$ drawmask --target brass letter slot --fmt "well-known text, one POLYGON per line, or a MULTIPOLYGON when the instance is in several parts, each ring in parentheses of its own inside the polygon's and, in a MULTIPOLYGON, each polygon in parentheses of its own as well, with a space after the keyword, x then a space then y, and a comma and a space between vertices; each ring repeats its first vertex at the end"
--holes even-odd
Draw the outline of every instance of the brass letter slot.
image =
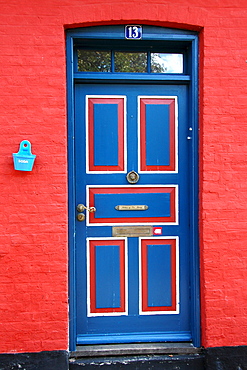
POLYGON ((153 234, 152 226, 140 226, 134 227, 114 226, 116 227, 112 227, 112 236, 117 237, 141 237, 152 236, 153 234))
POLYGON ((114 209, 121 211, 138 211, 147 210, 148 208, 148 206, 146 205, 118 205, 114 207, 116 208, 114 209))

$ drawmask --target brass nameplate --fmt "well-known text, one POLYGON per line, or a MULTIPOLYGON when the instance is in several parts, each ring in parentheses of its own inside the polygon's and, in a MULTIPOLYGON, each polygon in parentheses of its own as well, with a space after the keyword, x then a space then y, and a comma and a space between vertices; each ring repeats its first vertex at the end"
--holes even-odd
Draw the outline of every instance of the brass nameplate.
POLYGON ((114 209, 121 211, 136 211, 147 210, 148 208, 148 206, 146 205, 118 205, 114 207, 116 208, 114 209))
POLYGON ((112 236, 119 237, 140 237, 151 236, 153 235, 153 231, 152 226, 139 226, 133 227, 129 226, 123 227, 125 226, 114 226, 116 227, 112 227, 112 236))

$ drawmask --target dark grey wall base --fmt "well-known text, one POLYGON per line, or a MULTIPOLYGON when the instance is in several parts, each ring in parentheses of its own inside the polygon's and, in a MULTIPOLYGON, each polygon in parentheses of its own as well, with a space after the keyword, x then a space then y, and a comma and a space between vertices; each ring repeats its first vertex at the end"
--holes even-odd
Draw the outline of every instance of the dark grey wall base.
POLYGON ((199 355, 176 355, 172 356, 138 356, 126 357, 128 356, 116 358, 116 357, 105 359, 96 358, 76 360, 74 363, 70 361, 69 370, 82 370, 86 369, 97 370, 102 370, 106 369, 111 370, 149 370, 153 369, 158 370, 172 370, 176 369, 183 370, 204 370, 204 360, 203 356, 199 355))
POLYGON ((69 353, 65 351, 47 351, 36 353, 0 354, 0 370, 85 370, 89 369, 94 370, 149 370, 153 369, 158 370, 172 370, 176 369, 183 370, 247 370, 247 346, 239 346, 237 347, 217 347, 204 349, 200 354, 168 355, 154 355, 132 356, 99 357, 95 358, 69 358, 69 353))
POLYGON ((220 347, 208 348, 204 350, 206 362, 205 360, 205 369, 208 370, 247 370, 247 346, 237 346, 235 347, 220 347))
POLYGON ((0 370, 68 370, 68 351, 42 351, 44 352, 32 353, 28 353, 6 354, 0 354, 0 370))

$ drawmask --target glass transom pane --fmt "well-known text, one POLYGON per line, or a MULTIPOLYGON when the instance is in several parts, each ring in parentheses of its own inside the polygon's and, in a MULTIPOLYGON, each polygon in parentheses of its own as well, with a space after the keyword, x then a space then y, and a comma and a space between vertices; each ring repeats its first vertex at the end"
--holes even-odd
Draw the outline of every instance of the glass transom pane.
POLYGON ((77 51, 78 59, 78 71, 81 72, 110 72, 111 70, 111 52, 109 51, 84 50, 79 50, 77 51))
POLYGON ((151 53, 151 72, 154 73, 183 73, 183 54, 165 53, 151 53))
POLYGON ((78 72, 111 72, 134 73, 145 73, 149 72, 154 73, 180 74, 184 72, 183 66, 184 62, 182 53, 164 53, 154 52, 150 53, 144 52, 132 52, 116 51, 112 53, 110 50, 106 51, 98 50, 93 50, 77 49, 78 65, 78 72), (113 62, 112 55, 114 59, 114 64, 111 63, 113 62))
POLYGON ((143 52, 115 52, 115 72, 139 73, 143 73, 147 72, 147 53, 143 52))

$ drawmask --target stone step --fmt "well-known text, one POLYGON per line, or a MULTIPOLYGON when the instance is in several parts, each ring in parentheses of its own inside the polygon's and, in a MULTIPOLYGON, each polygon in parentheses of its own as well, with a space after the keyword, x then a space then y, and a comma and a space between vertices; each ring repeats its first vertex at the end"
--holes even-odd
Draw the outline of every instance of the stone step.
POLYGON ((89 357, 121 356, 144 355, 150 355, 148 354, 157 355, 162 355, 166 354, 170 355, 179 354, 197 354, 201 353, 201 349, 194 347, 192 343, 187 343, 142 343, 120 344, 91 345, 77 346, 76 351, 70 353, 70 357, 74 358, 89 357))

